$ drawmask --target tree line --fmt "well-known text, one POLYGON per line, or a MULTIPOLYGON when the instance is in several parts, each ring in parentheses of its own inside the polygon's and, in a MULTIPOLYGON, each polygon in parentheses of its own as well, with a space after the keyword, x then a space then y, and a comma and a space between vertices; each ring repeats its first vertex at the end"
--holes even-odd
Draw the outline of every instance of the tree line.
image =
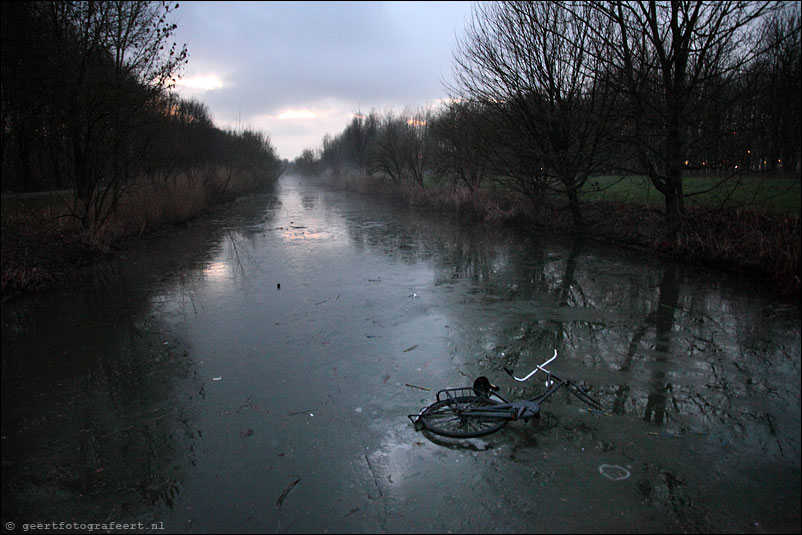
POLYGON ((68 213, 86 230, 97 230, 114 216, 127 190, 147 184, 154 196, 179 174, 188 178, 189 188, 205 188, 212 199, 222 197, 234 190, 234 183, 246 173, 252 186, 274 181, 281 165, 267 135, 246 129, 222 130, 213 124, 208 109, 200 102, 178 98, 171 90, 188 59, 186 46, 180 47, 173 41, 176 25, 171 19, 179 4, 141 1, 34 1, 2 3, 2 187, 3 193, 69 189, 75 191, 68 213))
POLYGON ((663 199, 665 219, 670 228, 686 214, 684 180, 690 174, 708 174, 726 182, 748 173, 800 175, 800 97, 802 93, 800 14, 799 3, 783 2, 677 0, 668 2, 643 1, 497 2, 475 4, 464 35, 459 39, 454 56, 454 82, 446 86, 450 102, 441 108, 357 114, 340 134, 325 137, 319 150, 307 149, 293 164, 302 171, 335 174, 350 170, 422 186, 441 180, 474 191, 492 179, 538 203, 546 196, 562 198, 577 228, 585 226, 580 195, 596 187, 593 177, 604 175, 643 175, 663 199))

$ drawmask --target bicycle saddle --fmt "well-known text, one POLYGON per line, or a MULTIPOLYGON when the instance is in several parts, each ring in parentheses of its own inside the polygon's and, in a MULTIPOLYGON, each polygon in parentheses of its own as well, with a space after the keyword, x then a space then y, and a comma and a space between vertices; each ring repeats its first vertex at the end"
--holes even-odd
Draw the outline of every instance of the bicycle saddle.
POLYGON ((483 375, 475 380, 473 387, 477 394, 487 396, 493 391, 497 391, 498 387, 490 382, 488 378, 483 375))

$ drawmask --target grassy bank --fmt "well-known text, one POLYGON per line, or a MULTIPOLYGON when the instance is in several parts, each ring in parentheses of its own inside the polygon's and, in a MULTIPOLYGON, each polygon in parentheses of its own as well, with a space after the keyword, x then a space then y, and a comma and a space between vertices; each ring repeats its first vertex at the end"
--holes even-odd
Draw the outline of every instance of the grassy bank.
POLYGON ((121 196, 117 210, 99 229, 93 231, 83 230, 71 207, 73 203, 73 192, 56 192, 31 196, 4 196, 2 202, 2 230, 0 237, 2 256, 2 300, 50 285, 89 265, 113 253, 125 239, 138 236, 167 225, 181 223, 200 215, 216 204, 258 189, 261 183, 251 172, 238 171, 235 176, 226 168, 209 166, 190 173, 178 172, 156 178, 147 176, 127 187, 121 196))
MULTIPOLYGON (((763 211, 785 214, 799 214, 802 203, 802 183, 798 178, 794 179, 783 176, 773 177, 762 175, 747 175, 727 177, 711 176, 690 176, 684 178, 683 184, 685 193, 690 195, 685 202, 692 208, 719 209, 753 208, 758 207, 763 211)), ((642 204, 658 208, 662 207, 663 197, 650 183, 647 177, 639 176, 616 177, 612 176, 600 176, 592 179, 583 192, 583 200, 587 202, 602 201, 612 201, 642 204)))
MULTIPOLYGON (((793 296, 800 296, 800 266, 801 246, 799 181, 780 180, 771 183, 757 176, 741 190, 722 197, 720 191, 697 196, 687 207, 687 213, 674 236, 667 233, 663 217, 657 209, 663 198, 653 197, 637 178, 618 180, 603 176, 609 187, 585 197, 582 208, 588 224, 586 233, 594 238, 659 255, 708 265, 731 272, 746 274, 762 280, 793 296)), ((571 216, 560 198, 546 198, 536 206, 530 201, 502 190, 488 188, 473 192, 449 187, 428 187, 424 189, 409 184, 395 183, 383 178, 351 175, 324 180, 332 186, 404 202, 409 205, 456 214, 461 217, 489 224, 507 224, 529 229, 539 228, 558 233, 573 232, 571 216)), ((704 177, 687 181, 689 191, 708 189, 711 178, 704 177)))

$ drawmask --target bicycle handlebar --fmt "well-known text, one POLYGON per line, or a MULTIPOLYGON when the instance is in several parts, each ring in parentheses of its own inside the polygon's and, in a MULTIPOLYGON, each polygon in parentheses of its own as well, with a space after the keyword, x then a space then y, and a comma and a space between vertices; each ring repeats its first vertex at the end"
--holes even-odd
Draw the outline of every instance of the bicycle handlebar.
POLYGON ((537 365, 535 369, 523 378, 519 378, 515 376, 512 370, 506 367, 503 368, 505 372, 517 381, 522 382, 527 380, 539 371, 544 371, 548 376, 552 375, 550 371, 544 368, 545 366, 557 358, 557 351, 555 348, 554 354, 550 359, 539 365, 537 365))

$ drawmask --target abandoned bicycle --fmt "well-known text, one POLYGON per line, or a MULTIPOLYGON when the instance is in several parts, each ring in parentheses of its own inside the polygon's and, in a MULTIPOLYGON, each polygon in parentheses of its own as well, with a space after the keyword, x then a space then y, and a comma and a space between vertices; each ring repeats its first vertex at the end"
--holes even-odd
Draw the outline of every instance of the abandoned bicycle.
POLYGON ((417 430, 426 429, 438 435, 455 438, 468 438, 484 436, 499 430, 508 422, 514 420, 527 420, 540 417, 540 404, 560 389, 564 387, 576 397, 591 407, 590 412, 605 414, 603 406, 588 395, 587 391, 580 385, 558 376, 545 367, 558 357, 555 349, 554 355, 523 378, 516 377, 510 369, 505 367, 504 371, 517 381, 524 382, 540 371, 546 374, 546 390, 533 398, 509 401, 496 393, 498 387, 494 385, 484 376, 477 378, 472 387, 453 388, 440 390, 437 394, 435 402, 425 407, 417 414, 408 416, 417 430))

